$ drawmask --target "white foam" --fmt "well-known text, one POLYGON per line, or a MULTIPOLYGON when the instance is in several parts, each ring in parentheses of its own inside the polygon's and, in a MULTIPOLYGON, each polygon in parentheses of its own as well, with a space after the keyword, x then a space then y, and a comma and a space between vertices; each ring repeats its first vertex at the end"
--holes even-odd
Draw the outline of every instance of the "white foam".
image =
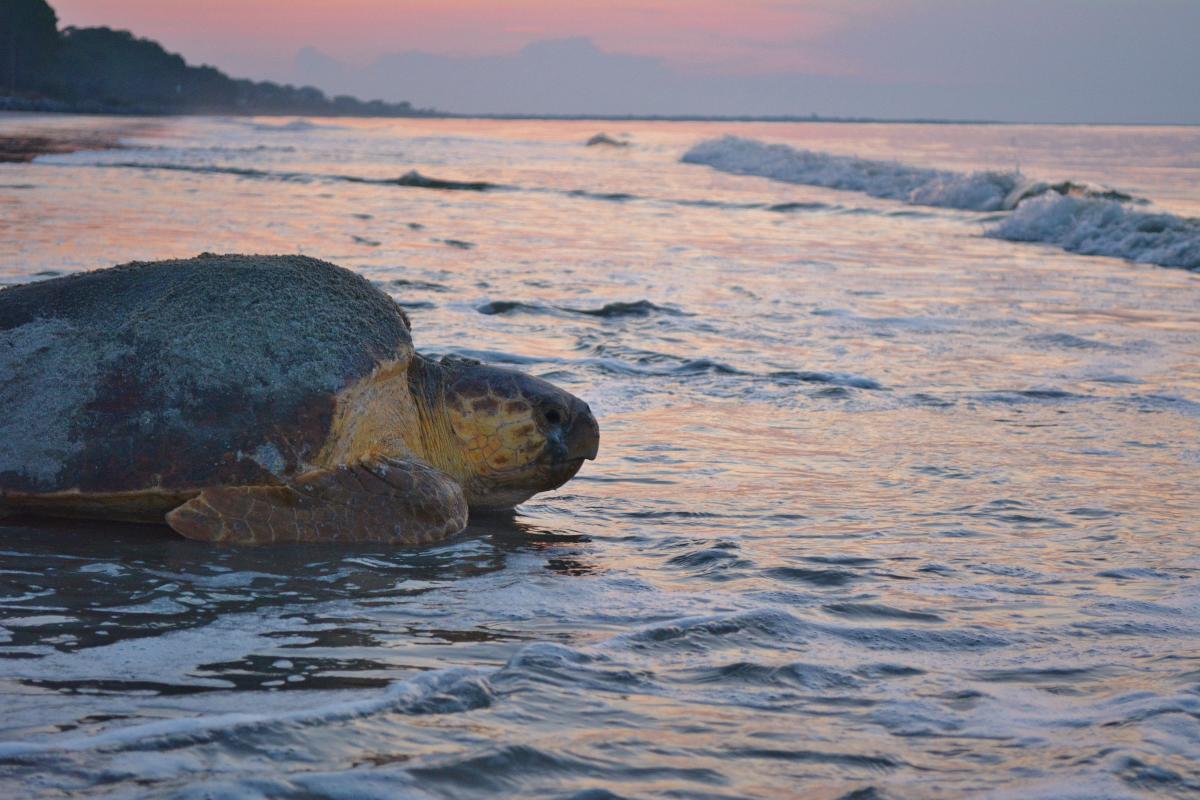
POLYGON ((1144 209, 1146 201, 1102 187, 1071 181, 1052 184, 1031 179, 1016 171, 961 173, 811 151, 730 136, 698 143, 682 157, 683 162, 704 164, 724 172, 763 177, 778 181, 852 191, 911 204, 985 212, 1014 211, 985 234, 995 239, 1053 244, 1074 253, 1115 257, 1157 265, 1200 270, 1200 221, 1144 209))
POLYGON ((1200 270, 1200 220, 1183 218, 1169 214, 1134 209, 1125 204, 1109 200, 1048 194, 1023 201, 1011 215, 987 232, 987 236, 1012 241, 1049 243, 1075 253, 1108 256, 1164 266, 1200 270))
POLYGON ((165 720, 112 729, 92 736, 49 739, 31 742, 0 742, 0 759, 10 759, 55 752, 137 747, 150 742, 160 746, 164 740, 173 741, 208 737, 230 731, 282 723, 307 724, 353 719, 385 711, 413 706, 421 701, 451 690, 458 685, 481 680, 487 673, 480 670, 460 667, 424 672, 411 679, 394 683, 379 695, 364 699, 337 701, 314 707, 276 713, 233 713, 165 720))
POLYGON ((758 176, 785 182, 860 192, 879 198, 898 200, 912 204, 980 211, 997 211, 1012 207, 1036 185, 1017 172, 979 172, 967 174, 910 166, 895 162, 870 160, 798 149, 788 146, 729 136, 702 142, 691 149, 682 157, 683 162, 702 164, 733 174, 758 176))

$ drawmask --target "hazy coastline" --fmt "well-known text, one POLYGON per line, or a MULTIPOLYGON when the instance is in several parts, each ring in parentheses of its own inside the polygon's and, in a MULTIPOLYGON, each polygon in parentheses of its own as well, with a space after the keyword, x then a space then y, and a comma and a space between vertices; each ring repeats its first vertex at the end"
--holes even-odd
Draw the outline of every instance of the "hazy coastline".
POLYGON ((1200 127, 1200 123, 1151 121, 1063 121, 1050 119, 1011 120, 952 118, 790 115, 622 114, 488 113, 450 112, 430 109, 404 113, 388 113, 370 114, 329 111, 300 112, 293 110, 239 110, 205 109, 171 110, 110 106, 94 103, 71 104, 45 98, 0 97, 0 114, 58 114, 83 116, 142 117, 305 117, 326 119, 349 118, 376 118, 383 119, 410 118, 460 120, 599 122, 662 122, 767 123, 794 124, 798 123, 884 125, 1002 126, 1011 127, 1030 125, 1062 127, 1187 128, 1200 127))

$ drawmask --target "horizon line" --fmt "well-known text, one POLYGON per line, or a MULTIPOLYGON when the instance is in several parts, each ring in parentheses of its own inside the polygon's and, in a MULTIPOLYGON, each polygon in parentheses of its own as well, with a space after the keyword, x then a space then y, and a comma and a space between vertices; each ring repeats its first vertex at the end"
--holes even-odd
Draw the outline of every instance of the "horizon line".
POLYGON ((1200 122, 1021 120, 1004 120, 968 118, 914 117, 904 118, 857 116, 852 117, 778 114, 643 114, 639 113, 619 114, 613 113, 579 114, 496 112, 491 113, 455 112, 432 110, 426 113, 362 115, 329 113, 325 114, 270 111, 248 112, 243 114, 215 111, 146 112, 134 109, 123 111, 112 109, 93 111, 70 109, 0 108, 0 115, 15 114, 59 114, 83 116, 144 117, 255 117, 331 118, 366 119, 446 119, 578 121, 679 122, 819 123, 864 124, 1010 126, 1023 125, 1127 127, 1200 127, 1200 122))

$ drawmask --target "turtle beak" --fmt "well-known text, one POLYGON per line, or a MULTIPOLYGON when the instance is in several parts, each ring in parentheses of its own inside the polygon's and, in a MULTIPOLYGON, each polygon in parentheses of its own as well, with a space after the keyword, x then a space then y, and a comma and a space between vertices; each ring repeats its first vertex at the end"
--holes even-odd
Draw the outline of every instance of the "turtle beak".
POLYGON ((593 460, 597 457, 600 437, 598 424, 588 405, 581 400, 575 399, 572 410, 572 423, 566 434, 567 454, 567 460, 583 459, 593 460))
POLYGON ((587 404, 573 397, 570 406, 570 423, 554 436, 557 452, 562 455, 554 464, 552 476, 553 484, 542 491, 557 488, 572 478, 579 470, 585 460, 593 460, 597 457, 599 445, 599 427, 587 404))

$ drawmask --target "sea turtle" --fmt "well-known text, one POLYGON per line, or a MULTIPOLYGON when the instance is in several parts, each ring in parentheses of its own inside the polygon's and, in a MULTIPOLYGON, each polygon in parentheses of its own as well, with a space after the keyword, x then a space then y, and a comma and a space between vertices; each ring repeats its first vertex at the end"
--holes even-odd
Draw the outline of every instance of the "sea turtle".
POLYGON ((586 403, 539 378, 455 356, 436 360, 414 353, 408 317, 390 297, 357 274, 311 257, 204 255, 187 260, 135 263, 0 290, 0 512, 166 523, 184 536, 201 540, 254 544, 294 541, 374 541, 401 544, 430 544, 464 528, 469 508, 507 508, 566 482, 598 451, 599 429, 586 403))

